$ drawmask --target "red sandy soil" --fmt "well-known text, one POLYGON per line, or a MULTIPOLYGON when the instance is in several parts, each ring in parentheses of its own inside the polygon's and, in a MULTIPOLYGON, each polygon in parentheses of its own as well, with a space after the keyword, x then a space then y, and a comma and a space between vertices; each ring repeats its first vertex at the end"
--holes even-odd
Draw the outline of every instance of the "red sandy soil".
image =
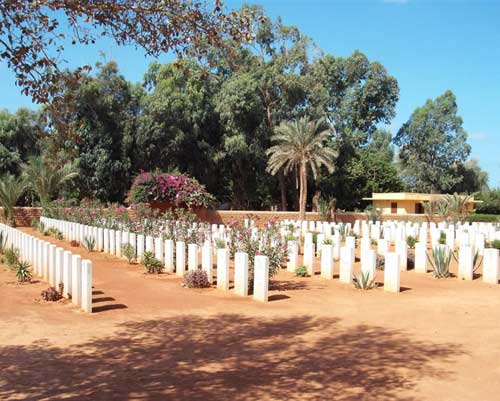
POLYGON ((181 279, 173 275, 147 276, 141 267, 102 253, 88 253, 82 247, 72 248, 67 241, 49 240, 93 261, 94 275, 93 314, 84 314, 68 301, 45 303, 37 299, 48 284, 38 281, 28 285, 17 285, 12 271, 0 265, 0 400, 172 400, 201 401, 241 400, 438 401, 500 400, 500 286, 485 285, 479 278, 470 283, 454 278, 440 280, 410 271, 401 273, 401 284, 404 290, 400 294, 385 293, 382 288, 365 291, 319 277, 297 278, 284 270, 271 282, 270 303, 263 304, 212 288, 196 290, 181 287, 181 279))

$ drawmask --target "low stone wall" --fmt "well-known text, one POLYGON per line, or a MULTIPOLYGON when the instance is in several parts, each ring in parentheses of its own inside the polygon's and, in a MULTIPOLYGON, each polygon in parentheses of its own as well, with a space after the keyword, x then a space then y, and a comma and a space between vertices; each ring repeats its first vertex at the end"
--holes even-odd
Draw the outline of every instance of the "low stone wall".
MULTIPOLYGON (((42 213, 42 208, 38 207, 15 207, 14 212, 15 224, 20 227, 27 226, 31 226, 32 220, 38 220, 42 213)), ((0 207, 0 221, 5 223, 4 218, 3 207, 0 207)))

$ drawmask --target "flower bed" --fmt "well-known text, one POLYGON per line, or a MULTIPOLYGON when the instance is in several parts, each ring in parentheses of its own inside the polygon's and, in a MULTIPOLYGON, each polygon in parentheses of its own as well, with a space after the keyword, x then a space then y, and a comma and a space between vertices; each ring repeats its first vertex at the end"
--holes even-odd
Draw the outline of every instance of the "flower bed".
POLYGON ((136 177, 133 182, 127 198, 128 204, 147 203, 151 203, 152 205, 171 202, 178 206, 197 207, 210 207, 216 199, 204 189, 206 188, 195 179, 181 174, 156 173, 144 172, 136 177))

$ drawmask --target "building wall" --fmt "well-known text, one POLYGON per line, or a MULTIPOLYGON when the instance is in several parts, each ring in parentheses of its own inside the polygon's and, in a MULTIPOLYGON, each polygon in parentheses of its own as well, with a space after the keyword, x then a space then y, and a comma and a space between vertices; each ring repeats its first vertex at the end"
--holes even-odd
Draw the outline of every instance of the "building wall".
POLYGON ((387 214, 388 215, 392 214, 391 210, 391 203, 396 202, 397 204, 397 214, 402 215, 415 214, 415 208, 417 203, 422 203, 417 201, 409 200, 401 200, 397 201, 383 200, 373 200, 374 207, 382 209, 383 214, 387 214))

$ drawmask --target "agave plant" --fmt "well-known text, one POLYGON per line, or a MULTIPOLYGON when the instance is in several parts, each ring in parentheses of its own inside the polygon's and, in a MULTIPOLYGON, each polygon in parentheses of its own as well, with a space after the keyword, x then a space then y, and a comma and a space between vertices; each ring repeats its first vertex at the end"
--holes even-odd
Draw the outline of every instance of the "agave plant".
POLYGON ((15 267, 16 272, 16 276, 18 283, 21 283, 30 282, 32 277, 31 272, 29 269, 31 265, 28 262, 24 261, 18 261, 15 267))
POLYGON ((83 242, 83 247, 89 252, 93 252, 95 248, 95 241, 94 237, 85 236, 83 242))
POLYGON ((445 246, 437 246, 433 248, 432 255, 432 259, 427 253, 427 257, 433 269, 433 276, 437 278, 446 278, 450 276, 449 269, 452 257, 452 252, 445 246))
POLYGON ((369 272, 361 272, 360 274, 356 275, 353 279, 353 283, 356 289, 367 290, 369 290, 375 288, 376 286, 375 278, 371 278, 371 276, 369 272))

